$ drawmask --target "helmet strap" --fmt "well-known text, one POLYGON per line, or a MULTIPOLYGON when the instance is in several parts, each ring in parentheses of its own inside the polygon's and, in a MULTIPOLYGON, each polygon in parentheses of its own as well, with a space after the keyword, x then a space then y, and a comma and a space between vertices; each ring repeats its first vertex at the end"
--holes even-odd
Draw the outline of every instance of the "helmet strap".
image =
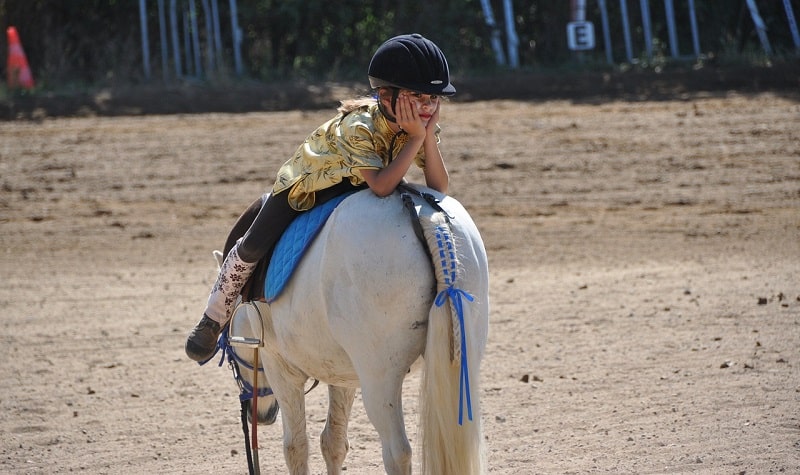
MULTIPOLYGON (((383 104, 382 98, 381 98, 379 93, 378 97, 378 101, 379 109, 386 119, 391 122, 396 123, 397 121, 395 116, 387 110, 383 104)), ((392 111, 396 111, 396 106, 399 95, 400 89, 393 86, 391 101, 392 111)))
MULTIPOLYGON (((386 109, 380 96, 378 93, 378 105, 379 109, 386 119, 391 122, 397 123, 396 117, 386 109)), ((401 135, 407 133, 402 129, 394 134, 389 145, 389 164, 394 160, 394 150, 397 138, 401 135)), ((396 87, 392 87, 392 94, 391 101, 392 111, 396 110, 396 105, 399 95, 400 89, 396 87)))
POLYGON ((388 160, 390 164, 391 163, 395 157, 394 156, 394 150, 396 142, 398 137, 407 133, 403 130, 400 130, 400 131, 394 134, 390 142, 389 148, 388 153, 389 151, 389 156, 388 160))

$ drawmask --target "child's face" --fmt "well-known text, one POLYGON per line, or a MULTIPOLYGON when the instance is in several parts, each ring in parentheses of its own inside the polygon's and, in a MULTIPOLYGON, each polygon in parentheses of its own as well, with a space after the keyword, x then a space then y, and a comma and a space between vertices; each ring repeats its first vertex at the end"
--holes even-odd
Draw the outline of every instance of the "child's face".
POLYGON ((415 108, 418 115, 426 124, 431 118, 438 108, 440 100, 440 96, 436 95, 423 94, 408 90, 401 90, 399 95, 407 97, 415 108))

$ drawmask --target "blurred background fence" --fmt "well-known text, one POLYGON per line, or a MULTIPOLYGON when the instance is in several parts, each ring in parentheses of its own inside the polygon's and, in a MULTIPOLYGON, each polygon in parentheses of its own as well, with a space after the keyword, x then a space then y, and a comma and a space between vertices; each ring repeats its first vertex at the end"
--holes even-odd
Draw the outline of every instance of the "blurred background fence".
MULTIPOLYGON (((362 80, 371 54, 383 40, 398 33, 421 32, 444 48, 455 74, 464 75, 513 70, 525 71, 623 68, 630 67, 659 69, 673 63, 761 63, 799 60, 795 12, 800 12, 800 0, 439 0, 435 1, 390 0, 0 0, 0 27, 16 26, 38 87, 44 89, 150 83, 213 82, 233 80, 282 81, 300 79, 308 81, 362 80), (568 35, 568 24, 591 24, 593 48, 576 50, 568 35)), ((0 55, 8 51, 5 35, 1 36, 0 55)), ((584 40, 587 31, 577 30, 584 40)))

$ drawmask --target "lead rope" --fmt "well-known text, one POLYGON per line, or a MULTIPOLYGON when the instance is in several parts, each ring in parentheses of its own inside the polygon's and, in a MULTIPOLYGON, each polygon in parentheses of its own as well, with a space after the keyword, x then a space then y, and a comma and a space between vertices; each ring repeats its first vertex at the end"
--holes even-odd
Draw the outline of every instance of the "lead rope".
MULTIPOLYGON (((249 475, 255 475, 255 468, 251 448, 250 442, 248 422, 247 399, 243 398, 243 389, 240 384, 240 416, 244 438, 249 475)), ((234 379, 238 382, 243 381, 238 364, 235 360, 230 360, 230 366, 234 374, 234 379)))
MULTIPOLYGON (((245 448, 249 474, 254 475, 258 472, 251 447, 250 438, 250 430, 248 422, 248 410, 247 401, 253 399, 254 403, 256 397, 271 395, 272 391, 270 387, 254 389, 252 384, 245 380, 241 375, 240 364, 246 368, 254 371, 263 372, 263 368, 259 367, 254 370, 254 366, 239 357, 229 343, 229 326, 226 326, 218 339, 217 348, 216 352, 221 350, 222 354, 218 366, 222 366, 226 356, 235 381, 240 389, 240 416, 242 429, 244 437, 245 448)), ((257 424, 257 418, 253 418, 254 424, 257 424)))

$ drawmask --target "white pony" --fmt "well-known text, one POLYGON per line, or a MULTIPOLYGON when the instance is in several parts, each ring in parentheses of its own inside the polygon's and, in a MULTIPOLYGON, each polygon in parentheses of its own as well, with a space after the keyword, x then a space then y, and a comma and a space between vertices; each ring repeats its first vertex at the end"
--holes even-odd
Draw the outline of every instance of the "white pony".
MULTIPOLYGON (((258 400, 263 411, 274 410, 276 399, 281 409, 285 461, 291 474, 309 474, 304 389, 309 378, 328 384, 329 408, 320 443, 328 474, 340 474, 349 445, 346 432, 356 389, 361 388, 365 411, 380 437, 385 470, 389 474, 411 474, 411 449, 405 430, 401 393, 403 380, 414 362, 423 356, 424 372, 421 385, 419 426, 422 472, 434 474, 474 474, 486 472, 480 405, 480 364, 488 335, 488 265, 485 249, 477 228, 465 209, 454 199, 417 185, 413 188, 439 198, 441 207, 450 215, 444 237, 428 238, 428 246, 436 257, 454 250, 444 276, 437 275, 428 252, 418 238, 399 192, 381 199, 366 189, 351 196, 336 208, 303 258, 283 292, 270 305, 258 301, 233 320, 231 334, 264 338, 260 356, 266 378, 259 377, 274 393, 258 400)), ((444 216, 417 198, 415 207, 424 223, 444 216)), ((238 352, 246 360, 251 351, 238 352)))

